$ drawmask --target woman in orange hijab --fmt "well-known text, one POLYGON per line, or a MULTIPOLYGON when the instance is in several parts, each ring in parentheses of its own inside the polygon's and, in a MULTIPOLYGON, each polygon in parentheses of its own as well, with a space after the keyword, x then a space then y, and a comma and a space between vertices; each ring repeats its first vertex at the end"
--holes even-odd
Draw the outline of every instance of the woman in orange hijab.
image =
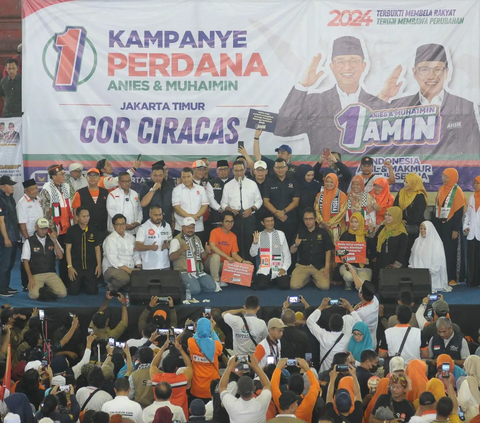
POLYGON ((467 210, 464 221, 463 228, 464 232, 467 236, 467 276, 466 281, 468 286, 480 286, 480 260, 477 259, 480 257, 480 187, 480 176, 478 176, 473 180, 474 194, 470 197, 467 210))
POLYGON ((347 196, 338 187, 338 176, 334 173, 330 173, 325 177, 324 184, 315 201, 315 208, 317 216, 317 223, 329 232, 334 242, 339 241, 341 234, 345 231, 346 225, 345 218, 347 206, 347 196))
POLYGON ((450 168, 446 168, 442 174, 442 179, 443 185, 439 188, 435 202, 435 218, 432 220, 439 235, 442 240, 445 252, 447 264, 447 272, 450 286, 455 286, 465 278, 465 258, 462 252, 462 235, 464 210, 466 207, 466 200, 463 191, 458 185, 458 173, 456 169, 450 168))
POLYGON ((421 393, 425 392, 428 380, 427 375, 427 364, 423 361, 418 359, 414 359, 409 362, 405 371, 406 375, 411 379, 412 389, 407 392, 406 399, 412 403, 419 398, 421 393))
POLYGON ((376 226, 378 227, 382 224, 386 210, 394 204, 394 198, 390 191, 390 187, 387 180, 384 178, 377 178, 374 182, 373 188, 370 194, 373 197, 377 204, 376 211, 376 226))

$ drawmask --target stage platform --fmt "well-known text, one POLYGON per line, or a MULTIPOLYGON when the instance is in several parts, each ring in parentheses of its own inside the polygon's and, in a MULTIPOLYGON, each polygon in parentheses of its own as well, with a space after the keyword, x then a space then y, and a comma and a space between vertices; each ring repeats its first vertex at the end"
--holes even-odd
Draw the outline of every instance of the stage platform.
MULTIPOLYGON (((320 291, 311 283, 299 291, 283 291, 275 287, 262 291, 255 291, 250 288, 230 285, 218 293, 197 295, 195 299, 200 302, 187 305, 183 304, 176 305, 179 323, 183 323, 187 317, 195 319, 202 315, 203 309, 207 306, 221 309, 222 311, 242 307, 245 299, 248 295, 255 295, 259 297, 262 309, 259 315, 265 319, 280 316, 282 305, 288 295, 302 295, 311 306, 318 306, 324 297, 339 298, 345 298, 353 305, 359 301, 357 291, 347 291, 340 287, 332 286, 329 291, 320 291)), ((106 288, 101 287, 97 296, 92 296, 82 293, 77 296, 71 296, 52 302, 40 302, 29 298, 27 292, 20 292, 12 297, 0 299, 1 304, 7 303, 27 314, 34 307, 45 309, 50 317, 61 316, 65 310, 81 317, 82 327, 88 325, 88 321, 105 300, 106 288)), ((472 288, 460 283, 452 292, 444 294, 444 299, 449 303, 452 320, 464 328, 465 334, 477 338, 477 332, 480 326, 480 288, 472 288)), ((132 304, 129 308, 129 331, 133 336, 138 318, 145 306, 132 304)), ((120 317, 121 308, 118 301, 112 300, 110 304, 113 325, 120 317)), ((21 291, 20 273, 18 265, 13 272, 11 286, 21 291)), ((395 313, 396 303, 385 304, 385 315, 389 316, 395 313)), ((303 310, 303 306, 293 306, 294 311, 303 310)), ((419 300, 413 309, 417 308, 419 300)))

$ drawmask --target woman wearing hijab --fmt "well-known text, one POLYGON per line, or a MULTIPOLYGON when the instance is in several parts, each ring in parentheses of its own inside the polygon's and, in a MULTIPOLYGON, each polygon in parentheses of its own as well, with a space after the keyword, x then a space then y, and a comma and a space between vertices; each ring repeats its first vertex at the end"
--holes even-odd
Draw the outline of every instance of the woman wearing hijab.
POLYGON ((156 410, 154 419, 152 423, 171 423, 173 420, 173 414, 170 408, 166 406, 165 407, 161 407, 156 410))
POLYGON ((412 403, 419 398, 420 394, 426 391, 426 386, 428 381, 427 374, 428 369, 426 362, 418 359, 414 359, 409 362, 405 371, 405 374, 410 378, 412 387, 410 391, 407 392, 406 399, 412 403))
POLYGON ((340 239, 340 235, 345 231, 346 224, 345 219, 347 203, 347 196, 338 187, 338 179, 337 175, 333 173, 329 173, 325 178, 324 183, 324 187, 322 187, 315 200, 315 209, 317 217, 317 223, 329 232, 334 243, 340 239))
MULTIPOLYGON (((441 398, 446 396, 444 384, 438 379, 436 378, 432 378, 427 382, 426 386, 425 391, 432 393, 434 396, 436 401, 437 401, 441 398)), ((419 399, 417 398, 413 403, 414 406, 416 410, 418 409, 419 405, 419 399)))
POLYGON ((193 396, 201 399, 210 400, 211 396, 210 391, 210 384, 212 380, 220 377, 219 372, 219 367, 218 358, 222 353, 223 349, 222 345, 212 326, 213 319, 200 318, 197 323, 196 332, 194 336, 188 339, 188 346, 193 366, 193 375, 190 393, 193 396))
POLYGON ((470 197, 464 221, 463 228, 464 232, 467 237, 467 286, 480 286, 480 214, 480 176, 477 176, 474 180, 473 184, 474 190, 474 194, 470 197))
POLYGON ((455 286, 460 281, 464 280, 465 266, 465 259, 462 253, 462 236, 461 236, 464 211, 466 207, 466 200, 463 191, 458 185, 458 172, 452 168, 446 168, 442 174, 443 185, 439 188, 435 202, 435 216, 433 222, 443 243, 447 264, 447 273, 450 286, 455 286))
POLYGON ((349 341, 348 350, 353 356, 356 361, 360 363, 361 361, 361 353, 365 350, 370 350, 374 349, 373 345, 373 341, 367 324, 363 322, 356 322, 352 329, 352 336, 349 341))
POLYGON ((455 385, 457 381, 459 387, 461 384, 461 379, 467 376, 467 374, 464 369, 456 365, 450 355, 446 354, 441 354, 436 358, 437 374, 437 378, 442 381, 443 379, 441 376, 441 368, 442 364, 449 364, 450 366, 449 370, 451 377, 453 377, 452 383, 455 385))
POLYGON ((377 228, 382 225, 386 211, 389 207, 393 206, 394 201, 394 197, 390 192, 390 187, 387 180, 384 178, 377 178, 374 182, 373 188, 370 194, 373 198, 377 204, 376 209, 376 226, 377 228))
MULTIPOLYGON (((364 218, 362 214, 357 212, 351 215, 350 224, 348 231, 343 233, 340 238, 341 241, 349 241, 366 243, 367 251, 367 265, 374 256, 374 249, 371 248, 372 240, 367 237, 367 230, 365 226, 364 218)), ((363 283, 366 279, 371 281, 372 271, 366 264, 349 262, 350 265, 354 266, 357 274, 362 282, 363 283)), ((341 264, 339 271, 345 282, 346 290, 351 290, 354 284, 352 273, 347 268, 345 264, 341 264)))
POLYGON ((365 221, 365 227, 369 233, 374 233, 376 226, 376 208, 380 208, 379 207, 374 199, 369 193, 365 192, 364 185, 364 179, 361 175, 357 175, 352 178, 351 186, 351 190, 347 198, 347 207, 346 218, 347 226, 349 226, 353 213, 361 213, 365 221))
POLYGON ((19 415, 22 423, 34 423, 35 419, 30 404, 30 402, 26 395, 22 393, 14 393, 4 399, 4 401, 10 412, 19 415))
POLYGON ((402 220, 402 210, 398 207, 389 207, 385 213, 384 224, 379 229, 377 235, 377 261, 376 268, 377 282, 380 270, 384 268, 398 268, 405 267, 408 261, 406 256, 408 243, 408 238, 405 226, 402 220))
POLYGON ((446 264, 445 251, 441 240, 433 224, 429 221, 423 221, 420 226, 420 235, 415 241, 412 248, 409 261, 409 268, 425 269, 429 269, 432 283, 432 292, 442 291, 449 292, 453 289, 448 284, 448 280, 446 264))
POLYGON ((303 213, 305 208, 314 206, 315 199, 321 188, 320 182, 314 179, 314 170, 312 166, 307 164, 300 164, 297 168, 295 173, 300 185, 300 199, 298 209, 297 207, 300 222, 303 222, 303 213))
POLYGON ((466 378, 462 383, 458 392, 458 400, 459 406, 461 406, 465 414, 465 422, 469 422, 474 416, 478 415, 480 400, 480 357, 475 355, 471 355, 464 361, 464 368, 467 374, 466 378))

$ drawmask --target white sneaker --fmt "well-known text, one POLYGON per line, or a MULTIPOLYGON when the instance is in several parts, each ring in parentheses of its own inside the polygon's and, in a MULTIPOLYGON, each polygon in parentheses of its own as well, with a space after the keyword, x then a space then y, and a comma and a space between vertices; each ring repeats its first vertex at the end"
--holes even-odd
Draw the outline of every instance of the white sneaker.
POLYGON ((220 287, 226 287, 229 285, 225 282, 219 282, 220 287))
POLYGON ((219 283, 217 281, 216 284, 216 288, 214 292, 221 292, 222 290, 219 283))
POLYGON ((448 286, 444 288, 443 291, 444 292, 451 292, 453 291, 453 287, 452 286, 448 286))

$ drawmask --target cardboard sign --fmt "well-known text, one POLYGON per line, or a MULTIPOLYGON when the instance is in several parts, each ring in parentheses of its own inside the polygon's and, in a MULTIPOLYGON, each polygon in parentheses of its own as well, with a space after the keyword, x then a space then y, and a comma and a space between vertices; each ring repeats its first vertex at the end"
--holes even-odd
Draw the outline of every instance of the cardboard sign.
POLYGON ((251 285, 254 266, 249 264, 235 262, 231 263, 232 262, 225 261, 223 265, 223 269, 221 277, 221 281, 232 284, 250 287, 251 285))
POLYGON ((337 241, 335 245, 335 263, 344 263, 346 259, 350 263, 367 264, 366 249, 366 242, 341 241, 337 241))
POLYGON ((262 127, 263 131, 273 133, 277 122, 278 114, 261 110, 251 109, 250 110, 246 123, 246 127, 252 129, 257 129, 257 125, 265 125, 262 127))

